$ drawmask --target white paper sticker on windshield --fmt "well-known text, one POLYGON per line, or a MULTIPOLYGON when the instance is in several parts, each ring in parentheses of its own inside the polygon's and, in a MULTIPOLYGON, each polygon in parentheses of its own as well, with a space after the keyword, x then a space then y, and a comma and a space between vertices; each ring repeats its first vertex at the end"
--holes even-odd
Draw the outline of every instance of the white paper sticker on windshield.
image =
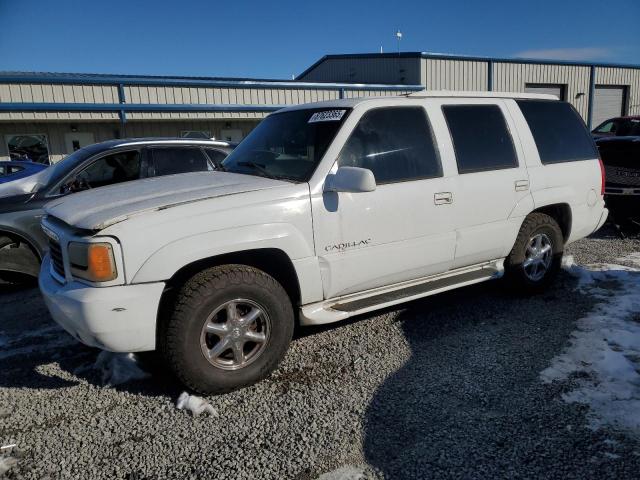
POLYGON ((309 119, 308 123, 313 123, 327 121, 340 121, 347 110, 329 110, 327 111, 323 111, 314 113, 309 119))

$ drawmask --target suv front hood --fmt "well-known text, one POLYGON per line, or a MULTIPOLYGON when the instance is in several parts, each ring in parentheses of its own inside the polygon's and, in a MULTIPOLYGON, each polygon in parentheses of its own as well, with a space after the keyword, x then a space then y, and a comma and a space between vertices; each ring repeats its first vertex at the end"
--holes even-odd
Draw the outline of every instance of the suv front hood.
POLYGON ((52 201, 45 206, 45 210, 48 215, 55 217, 72 226, 83 229, 97 231, 125 220, 134 215, 207 199, 288 185, 288 182, 261 177, 224 172, 199 172, 158 177, 128 182, 69 195, 52 201))

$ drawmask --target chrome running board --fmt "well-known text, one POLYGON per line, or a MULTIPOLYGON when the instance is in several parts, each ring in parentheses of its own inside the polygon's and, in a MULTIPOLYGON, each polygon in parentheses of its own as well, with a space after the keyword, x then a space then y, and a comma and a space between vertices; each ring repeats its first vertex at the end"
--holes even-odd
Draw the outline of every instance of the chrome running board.
POLYGON ((300 325, 314 325, 331 323, 357 315, 432 295, 449 290, 501 277, 504 271, 503 260, 499 260, 454 270, 445 273, 357 293, 302 306, 300 310, 300 325))

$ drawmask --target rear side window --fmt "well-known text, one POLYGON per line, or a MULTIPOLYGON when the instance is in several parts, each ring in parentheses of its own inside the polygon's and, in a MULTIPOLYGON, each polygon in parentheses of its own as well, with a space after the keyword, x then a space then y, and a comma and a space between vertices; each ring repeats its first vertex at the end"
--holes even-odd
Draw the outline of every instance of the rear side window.
POLYGON ((442 108, 453 142, 459 174, 518 167, 518 163, 512 139, 504 117, 500 108, 496 105, 448 105, 442 108))
POLYGON ((542 164, 549 164, 598 158, 598 154, 592 138, 580 116, 571 105, 565 102, 534 100, 518 100, 517 102, 528 124, 536 144, 542 164))
POLYGON ((152 148, 153 170, 150 176, 160 176, 208 170, 208 162, 202 151, 198 148, 167 147, 167 148, 152 148))
POLYGON ((420 107, 390 107, 371 110, 364 114, 347 141, 340 154, 338 161, 339 166, 351 166, 371 169, 378 184, 437 177, 442 175, 441 164, 434 144, 432 131, 424 109, 420 107))

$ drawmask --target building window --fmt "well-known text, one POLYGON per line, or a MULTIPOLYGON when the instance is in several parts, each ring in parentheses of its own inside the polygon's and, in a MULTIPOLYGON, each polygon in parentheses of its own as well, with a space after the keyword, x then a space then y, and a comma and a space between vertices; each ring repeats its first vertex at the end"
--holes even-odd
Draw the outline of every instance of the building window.
POLYGON ((50 164, 47 136, 44 134, 16 134, 12 135, 6 135, 5 139, 10 159, 13 160, 32 161, 45 164, 50 164))
POLYGON ((198 138, 207 139, 213 138, 211 136, 211 132, 209 131, 181 131, 180 137, 185 138, 193 138, 200 139, 198 138))

